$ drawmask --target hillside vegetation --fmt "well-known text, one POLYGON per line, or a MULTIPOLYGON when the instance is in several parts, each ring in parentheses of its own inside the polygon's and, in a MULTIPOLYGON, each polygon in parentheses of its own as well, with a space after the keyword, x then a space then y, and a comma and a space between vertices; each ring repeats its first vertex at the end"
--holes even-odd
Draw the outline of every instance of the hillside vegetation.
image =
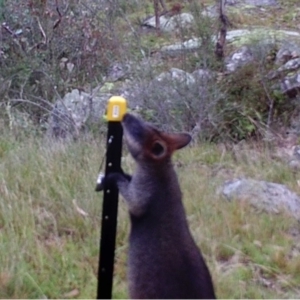
MULTIPOLYGON (((59 17, 56 13, 55 1, 39 1, 47 4, 49 13, 44 17, 44 8, 31 1, 21 2, 0 0, 1 18, 14 26, 13 30, 24 29, 29 24, 36 31, 20 41, 7 35, 2 36, 3 53, 0 52, 0 212, 0 298, 96 298, 102 200, 102 194, 94 192, 99 166, 105 154, 106 122, 73 140, 54 140, 45 136, 45 124, 55 100, 74 88, 90 89, 100 84, 105 84, 104 76, 115 58, 137 63, 136 75, 150 76, 139 62, 157 51, 162 45, 183 39, 191 33, 169 34, 139 31, 141 21, 147 14, 153 14, 152 1, 60 1, 60 8, 72 13, 53 29, 59 17), (61 59, 67 57, 74 71, 69 72, 67 67, 63 67, 61 59), (106 4, 111 10, 101 10, 106 4)), ((192 145, 176 153, 174 161, 184 196, 184 204, 193 236, 204 254, 214 281, 218 298, 300 298, 300 223, 285 213, 269 214, 251 207, 246 201, 230 202, 221 197, 220 188, 225 181, 237 177, 246 177, 285 184, 300 195, 299 172, 291 170, 285 162, 274 157, 274 145, 266 141, 264 134, 239 120, 242 116, 230 115, 223 106, 220 114, 225 116, 215 132, 211 128, 192 145), (240 131, 230 127, 235 117, 240 131), (240 139, 247 139, 238 149, 234 146, 240 139)), ((256 26, 298 30, 300 14, 297 0, 280 1, 281 8, 266 8, 251 16, 237 13, 229 17, 234 26, 246 28, 256 26)), ((119 207, 113 298, 128 298, 126 274, 129 222, 126 206, 121 199, 119 207)), ((244 98, 255 104, 267 99, 266 86, 259 84, 256 69, 249 67, 223 83, 233 100, 238 85, 244 98)), ((158 73, 177 66, 191 72, 199 62, 199 56, 182 55, 178 58, 167 58, 155 68, 158 73)), ((172 124, 173 130, 190 128, 181 120, 189 120, 193 113, 180 110, 165 111, 161 114, 177 116, 178 123, 172 124)), ((201 61, 220 74, 222 69, 212 53, 202 52, 208 56, 201 61)), ((134 171, 134 163, 124 146, 122 165, 129 173, 134 171)), ((139 112, 145 119, 159 121, 150 106, 139 112)), ((280 116, 274 131, 284 130, 290 115, 280 116)), ((277 116, 286 107, 283 96, 278 96, 277 116)), ((186 1, 184 10, 188 11, 190 3, 208 5, 214 1, 186 1)), ((207 24, 201 34, 211 34, 216 28, 207 24)), ((166 1, 169 8, 178 1, 166 1)), ((286 111, 292 111, 294 107, 292 103, 286 111)), ((230 52, 233 46, 225 49, 230 52)))

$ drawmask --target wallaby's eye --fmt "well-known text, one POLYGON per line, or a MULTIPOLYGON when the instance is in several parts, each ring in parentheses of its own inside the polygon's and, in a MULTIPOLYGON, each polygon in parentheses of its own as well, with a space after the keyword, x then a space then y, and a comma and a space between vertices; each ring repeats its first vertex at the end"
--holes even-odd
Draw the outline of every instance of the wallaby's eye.
POLYGON ((165 150, 165 146, 161 143, 157 141, 152 145, 152 147, 151 152, 156 156, 162 156, 160 155, 164 154, 165 150))

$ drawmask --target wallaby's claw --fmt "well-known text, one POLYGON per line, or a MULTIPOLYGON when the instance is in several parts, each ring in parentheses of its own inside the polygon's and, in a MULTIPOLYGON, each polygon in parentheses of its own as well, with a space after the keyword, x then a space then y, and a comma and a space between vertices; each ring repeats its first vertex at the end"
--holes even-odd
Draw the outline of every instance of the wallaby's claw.
POLYGON ((103 190, 104 189, 104 185, 105 177, 103 174, 104 173, 99 173, 97 180, 95 191, 98 192, 103 190))

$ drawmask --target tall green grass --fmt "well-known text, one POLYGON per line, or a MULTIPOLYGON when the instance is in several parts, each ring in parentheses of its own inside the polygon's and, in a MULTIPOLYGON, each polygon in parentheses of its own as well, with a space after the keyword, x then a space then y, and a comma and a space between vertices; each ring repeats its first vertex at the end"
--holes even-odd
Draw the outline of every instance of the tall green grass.
MULTIPOLYGON (((6 298, 95 298, 96 294, 101 216, 102 195, 94 192, 96 178, 100 162, 104 154, 105 139, 84 139, 68 143, 50 142, 37 137, 17 137, 2 133, 0 142, 0 296, 6 298), (76 205, 89 215, 81 214, 76 205)), ((227 202, 216 192, 225 180, 238 176, 244 176, 283 183, 300 192, 297 182, 298 175, 290 171, 283 163, 273 160, 267 146, 253 147, 246 145, 238 154, 216 145, 205 144, 183 149, 175 155, 174 161, 182 187, 185 205, 191 230, 207 261, 215 283, 218 298, 284 298, 299 297, 300 273, 300 229, 295 220, 284 214, 272 215, 256 211, 245 202, 227 202)), ((114 298, 127 298, 126 267, 126 257, 128 242, 129 223, 125 204, 121 200, 119 208, 114 287, 113 294, 114 298)), ((124 168, 131 173, 134 168, 134 164, 125 149, 123 163, 124 168)))

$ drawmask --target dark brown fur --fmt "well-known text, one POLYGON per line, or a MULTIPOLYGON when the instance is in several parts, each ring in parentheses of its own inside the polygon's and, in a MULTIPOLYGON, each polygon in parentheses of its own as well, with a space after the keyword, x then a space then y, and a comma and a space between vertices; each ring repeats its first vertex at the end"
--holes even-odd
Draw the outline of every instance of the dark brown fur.
POLYGON ((171 156, 174 151, 185 146, 190 142, 191 138, 188 134, 169 134, 159 130, 130 114, 126 114, 122 122, 126 141, 129 150, 138 165, 132 177, 121 172, 110 177, 115 180, 122 195, 128 205, 131 221, 131 231, 129 241, 128 277, 130 297, 136 299, 188 299, 215 298, 214 288, 209 271, 203 258, 190 233, 184 208, 181 200, 182 196, 177 177, 171 162, 171 156))

